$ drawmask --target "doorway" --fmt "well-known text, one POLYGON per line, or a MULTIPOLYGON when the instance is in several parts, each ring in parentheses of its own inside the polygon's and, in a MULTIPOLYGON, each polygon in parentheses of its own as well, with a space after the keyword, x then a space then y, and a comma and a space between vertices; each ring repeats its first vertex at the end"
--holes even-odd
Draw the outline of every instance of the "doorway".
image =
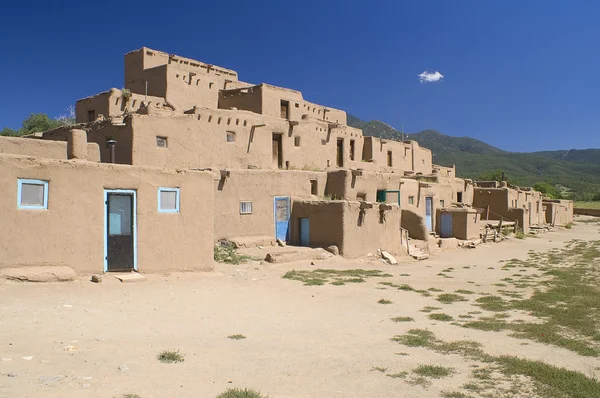
POLYGON ((425 206, 426 226, 428 230, 428 231, 432 231, 432 197, 426 197, 425 200, 425 206))
POLYGON ((274 204, 275 238, 283 241, 287 241, 289 228, 290 206, 290 197, 274 197, 274 204))
POLYGON ((273 163, 276 167, 281 169, 283 167, 282 148, 282 134, 278 133, 273 133, 272 138, 273 163))
POLYGON ((137 250, 136 205, 136 191, 132 190, 105 190, 105 212, 104 271, 128 271, 137 270, 137 250))
POLYGON ((285 119, 289 119, 289 102, 287 101, 281 100, 280 103, 280 117, 285 119))
POLYGON ((353 161, 355 160, 355 140, 350 140, 350 160, 353 161))
POLYGON ((342 138, 338 138, 337 141, 337 152, 336 161, 337 167, 343 167, 344 154, 344 150, 343 143, 344 139, 342 138))
POLYGON ((309 218, 305 217, 299 219, 300 223, 299 222, 300 230, 300 245, 303 246, 309 246, 310 244, 310 238, 309 240, 310 235, 309 218))
POLYGON ((441 238, 448 238, 452 237, 452 226, 453 222, 452 218, 452 214, 442 214, 441 217, 441 229, 440 234, 441 238))

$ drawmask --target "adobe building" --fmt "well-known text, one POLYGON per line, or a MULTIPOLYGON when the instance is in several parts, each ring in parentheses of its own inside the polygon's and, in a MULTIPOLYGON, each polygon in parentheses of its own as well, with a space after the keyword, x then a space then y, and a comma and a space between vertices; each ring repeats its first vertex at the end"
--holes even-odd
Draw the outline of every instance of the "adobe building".
POLYGON ((205 270, 213 268, 213 175, 209 172, 165 170, 155 168, 99 163, 99 150, 97 144, 87 144, 85 131, 71 130, 68 142, 46 141, 21 138, 0 137, 0 183, 4 188, 0 197, 0 215, 2 226, 0 236, 2 255, 0 267, 63 265, 82 273, 98 273, 104 271, 140 270, 146 272, 161 272, 173 270, 205 270))
MULTIPOLYGON (((5 183, 15 185, 17 190, 9 193, 5 208, 17 201, 19 179, 46 182, 38 186, 48 187, 48 206, 32 213, 20 208, 12 209, 10 224, 32 216, 38 221, 30 236, 41 238, 40 231, 53 231, 57 237, 49 240, 57 248, 31 253, 26 263, 51 263, 63 258, 76 269, 88 271, 112 270, 106 259, 112 232, 137 231, 124 243, 130 250, 130 268, 153 271, 169 269, 206 269, 212 266, 213 243, 224 238, 244 246, 275 244, 276 239, 303 246, 337 246, 341 254, 351 258, 381 249, 400 255, 406 252, 407 238, 429 242, 433 236, 473 239, 482 217, 471 207, 481 195, 470 180, 456 178, 456 168, 433 165, 431 152, 414 141, 402 142, 363 135, 361 130, 348 126, 346 112, 307 101, 299 91, 266 84, 256 84, 240 81, 237 71, 143 47, 125 55, 124 86, 76 101, 76 126, 65 126, 16 140, 0 140, 0 154, 10 160, 11 172, 3 176, 5 183), (77 228, 58 241, 58 218, 64 214, 77 197, 77 228), (68 148, 78 141, 81 154, 70 156, 68 148), (130 206, 111 213, 112 196, 116 197, 114 206, 130 206), (26 162, 37 165, 29 171, 26 162)), ((536 203, 540 197, 528 190, 523 203, 536 203)), ((16 264, 16 251, 1 263, 16 264)), ((502 212, 493 201, 489 201, 492 212, 502 212)), ((541 222, 534 216, 529 223, 541 222)))

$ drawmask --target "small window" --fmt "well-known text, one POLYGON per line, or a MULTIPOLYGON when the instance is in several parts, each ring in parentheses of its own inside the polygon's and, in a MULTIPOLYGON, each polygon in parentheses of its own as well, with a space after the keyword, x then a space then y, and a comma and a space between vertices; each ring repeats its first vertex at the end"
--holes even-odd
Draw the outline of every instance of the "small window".
POLYGON ((240 204, 240 214, 252 214, 253 209, 252 208, 253 201, 241 201, 240 204))
POLYGON ((20 179, 18 181, 18 208, 23 209, 34 209, 38 210, 47 209, 48 201, 48 182, 40 180, 20 179))
POLYGON ((440 206, 443 207, 445 206, 445 200, 440 200, 440 206))
POLYGON ((235 132, 229 132, 228 130, 227 135, 227 142, 235 142, 235 138, 236 136, 235 132))
POLYGON ((414 196, 409 196, 408 199, 408 204, 410 205, 414 205, 414 196))
POLYGON ((299 104, 297 103, 295 103, 295 107, 298 108, 299 108, 299 104))
POLYGON ((462 203, 463 199, 463 197, 462 199, 463 193, 461 192, 457 192, 457 202, 462 203))
POLYGON ((95 113, 95 109, 91 109, 93 110, 88 110, 88 121, 90 122, 95 121, 96 117, 95 113))
POLYGON ((294 143, 295 147, 300 147, 300 136, 295 136, 294 139, 294 143))
POLYGON ((392 151, 387 151, 387 165, 388 167, 392 167, 393 166, 392 151))
POLYGON ((179 213, 180 193, 180 189, 178 188, 158 187, 158 212, 175 213, 179 213))
POLYGON ((156 144, 158 148, 167 148, 168 146, 168 142, 167 137, 160 136, 156 136, 156 144))

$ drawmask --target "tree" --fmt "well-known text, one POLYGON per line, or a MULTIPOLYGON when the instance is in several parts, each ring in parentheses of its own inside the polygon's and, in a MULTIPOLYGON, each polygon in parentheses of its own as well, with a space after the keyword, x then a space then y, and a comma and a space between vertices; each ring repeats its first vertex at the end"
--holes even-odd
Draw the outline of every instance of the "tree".
POLYGON ((1 130, 0 131, 0 136, 14 136, 18 135, 18 132, 16 130, 6 127, 5 127, 1 130))
POLYGON ((59 120, 49 118, 47 114, 41 113, 35 113, 37 114, 32 114, 25 119, 22 124, 22 128, 18 130, 18 135, 22 135, 29 134, 36 132, 42 132, 56 128, 61 126, 65 124, 65 123, 59 120))
POLYGON ((533 185, 533 189, 536 191, 540 192, 552 199, 561 199, 561 194, 559 190, 555 187, 548 183, 544 182, 538 182, 533 185))

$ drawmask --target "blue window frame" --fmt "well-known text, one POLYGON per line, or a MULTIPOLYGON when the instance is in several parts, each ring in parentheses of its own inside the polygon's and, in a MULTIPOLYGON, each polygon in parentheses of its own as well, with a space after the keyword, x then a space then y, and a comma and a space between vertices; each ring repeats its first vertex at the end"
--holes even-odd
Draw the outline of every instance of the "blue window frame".
POLYGON ((179 213, 180 209, 180 188, 160 187, 158 189, 158 212, 169 213, 179 213))
POLYGON ((29 179, 18 179, 18 187, 17 204, 19 209, 43 210, 48 208, 48 181, 29 179))

